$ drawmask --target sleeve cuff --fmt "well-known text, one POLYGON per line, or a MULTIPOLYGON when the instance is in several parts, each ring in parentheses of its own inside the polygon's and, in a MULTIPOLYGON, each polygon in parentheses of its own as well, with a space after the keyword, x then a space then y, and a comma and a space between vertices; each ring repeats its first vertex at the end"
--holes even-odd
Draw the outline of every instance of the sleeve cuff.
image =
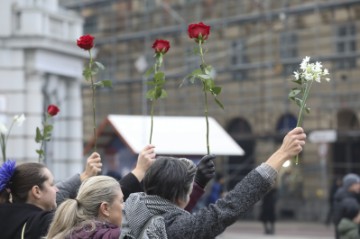
POLYGON ((262 163, 261 165, 256 168, 256 171, 267 181, 272 185, 274 185, 277 177, 278 173, 277 171, 267 164, 266 163, 262 163))

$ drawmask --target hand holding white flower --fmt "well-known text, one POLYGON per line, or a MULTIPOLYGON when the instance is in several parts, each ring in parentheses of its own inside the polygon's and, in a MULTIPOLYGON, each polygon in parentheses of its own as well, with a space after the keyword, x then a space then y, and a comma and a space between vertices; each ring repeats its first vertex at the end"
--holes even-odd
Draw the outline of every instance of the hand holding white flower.
MULTIPOLYGON (((304 109, 308 113, 310 112, 310 108, 306 106, 306 101, 309 95, 312 84, 315 81, 321 84, 321 78, 327 75, 330 75, 327 69, 322 70, 322 66, 321 62, 310 63, 310 57, 306 56, 300 65, 300 71, 294 72, 295 80, 292 81, 299 85, 297 87, 292 89, 289 95, 289 99, 295 102, 300 108, 298 116, 298 119, 296 127, 302 126, 303 115, 304 109)), ((326 77, 324 78, 327 82, 331 80, 326 77)), ((296 158, 296 165, 298 162, 298 155, 296 158)))

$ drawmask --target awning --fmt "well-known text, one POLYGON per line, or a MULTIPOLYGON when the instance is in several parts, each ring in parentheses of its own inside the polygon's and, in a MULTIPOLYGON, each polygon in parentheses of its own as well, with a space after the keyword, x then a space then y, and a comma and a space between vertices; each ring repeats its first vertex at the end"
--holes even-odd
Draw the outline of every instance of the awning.
MULTIPOLYGON (((206 124, 205 117, 162 116, 154 116, 154 125, 152 141, 158 155, 206 155, 206 124)), ((150 116, 124 115, 109 115, 98 129, 98 142, 99 146, 105 146, 113 138, 112 133, 115 133, 134 153, 138 154, 149 142, 151 120, 150 116)), ((209 116, 209 127, 210 131, 209 135, 210 149, 210 153, 222 156, 240 156, 245 154, 244 150, 239 146, 217 121, 209 116)), ((85 148, 85 154, 93 148, 94 139, 92 139, 91 143, 85 148)))

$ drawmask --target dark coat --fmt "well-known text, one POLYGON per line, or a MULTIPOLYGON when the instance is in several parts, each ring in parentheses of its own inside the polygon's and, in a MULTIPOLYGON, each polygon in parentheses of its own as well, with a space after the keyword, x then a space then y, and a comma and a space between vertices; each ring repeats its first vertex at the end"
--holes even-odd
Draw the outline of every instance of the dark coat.
POLYGON ((345 189, 344 187, 340 187, 336 192, 334 196, 333 211, 333 220, 335 225, 337 226, 342 218, 343 218, 342 211, 343 206, 342 203, 344 199, 349 198, 353 198, 357 200, 357 195, 346 190, 345 189))
POLYGON ((263 197, 262 202, 260 215, 259 219, 263 222, 275 222, 276 218, 276 207, 275 207, 277 199, 277 190, 275 189, 273 189, 270 191, 263 197))
POLYGON ((39 208, 31 204, 23 203, 19 203, 13 204, 9 203, 0 204, 0 231, 2 239, 21 239, 21 232, 25 223, 26 223, 25 232, 25 239, 38 239, 42 236, 46 235, 49 226, 53 217, 53 212, 46 212, 39 208))

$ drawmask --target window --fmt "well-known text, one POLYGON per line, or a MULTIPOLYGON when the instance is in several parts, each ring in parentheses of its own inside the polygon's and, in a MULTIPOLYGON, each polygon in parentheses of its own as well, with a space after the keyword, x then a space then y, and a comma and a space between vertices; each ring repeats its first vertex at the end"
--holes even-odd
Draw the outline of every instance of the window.
POLYGON ((339 57, 340 55, 340 59, 338 59, 336 63, 336 67, 339 69, 348 69, 355 68, 356 66, 356 56, 352 57, 351 54, 355 52, 356 52, 356 28, 354 24, 347 24, 338 27, 336 33, 336 52, 339 57))
POLYGON ((248 64, 249 60, 246 49, 246 45, 244 40, 236 40, 232 42, 231 49, 231 63, 234 67, 235 69, 233 73, 233 79, 236 80, 243 80, 247 78, 248 76, 247 68, 246 64, 248 64))
POLYGON ((297 70, 299 64, 297 60, 298 55, 298 51, 297 47, 298 39, 297 35, 293 32, 282 32, 280 35, 280 55, 283 62, 283 74, 286 75, 293 74, 293 72, 297 70), (293 62, 295 61, 296 63, 293 62))

